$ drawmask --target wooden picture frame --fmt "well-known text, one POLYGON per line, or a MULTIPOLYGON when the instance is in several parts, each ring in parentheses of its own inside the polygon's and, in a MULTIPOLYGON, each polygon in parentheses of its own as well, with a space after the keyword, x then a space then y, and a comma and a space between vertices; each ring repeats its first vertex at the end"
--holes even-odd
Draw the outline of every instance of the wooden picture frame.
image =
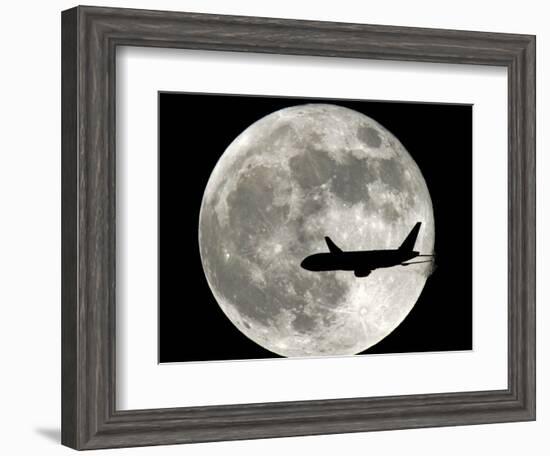
POLYGON ((91 449, 290 436, 535 420, 535 36, 382 26, 93 7, 78 7, 62 12, 62 444, 77 449, 91 449), (508 69, 508 388, 503 390, 432 394, 142 410, 117 410, 115 404, 115 222, 115 49, 121 45, 392 60, 502 66, 508 69))

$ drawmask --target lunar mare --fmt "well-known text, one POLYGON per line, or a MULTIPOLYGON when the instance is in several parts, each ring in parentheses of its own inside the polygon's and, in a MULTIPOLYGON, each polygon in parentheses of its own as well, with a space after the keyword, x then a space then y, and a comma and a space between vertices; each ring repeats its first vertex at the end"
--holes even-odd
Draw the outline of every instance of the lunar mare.
POLYGON ((327 251, 323 236, 329 236, 342 250, 364 250, 397 248, 417 221, 423 223, 414 249, 424 253, 432 253, 434 244, 434 219, 431 199, 424 179, 417 165, 398 139, 374 120, 353 110, 329 104, 308 104, 283 109, 266 116, 250 126, 229 145, 214 168, 204 192, 199 221, 199 245, 204 272, 215 299, 232 323, 245 335, 268 350, 283 356, 351 355, 359 353, 380 341, 399 325, 414 306, 430 273, 430 263, 375 270, 367 278, 356 278, 353 273, 343 271, 313 272, 302 269, 299 264, 307 255, 327 251))

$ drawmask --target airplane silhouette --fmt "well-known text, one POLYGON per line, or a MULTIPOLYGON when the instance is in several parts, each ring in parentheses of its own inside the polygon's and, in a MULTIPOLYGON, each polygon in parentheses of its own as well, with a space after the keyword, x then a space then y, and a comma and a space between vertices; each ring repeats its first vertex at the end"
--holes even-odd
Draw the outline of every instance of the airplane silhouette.
POLYGON ((411 262, 407 263, 408 260, 419 257, 433 257, 433 254, 421 254, 417 251, 413 250, 421 226, 421 222, 417 222, 398 249, 359 251, 343 251, 328 237, 324 237, 330 253, 320 253, 311 255, 305 258, 301 263, 301 267, 309 271, 332 271, 336 270, 349 271, 354 271, 355 277, 366 277, 374 270, 380 268, 386 268, 400 265, 405 266, 429 262, 433 260, 411 262))

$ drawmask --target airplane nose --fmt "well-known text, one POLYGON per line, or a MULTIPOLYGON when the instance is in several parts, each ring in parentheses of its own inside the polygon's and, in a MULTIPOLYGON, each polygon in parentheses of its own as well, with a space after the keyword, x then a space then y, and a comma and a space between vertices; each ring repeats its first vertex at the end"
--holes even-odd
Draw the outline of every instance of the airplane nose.
POLYGON ((311 262, 309 257, 307 257, 301 262, 300 266, 304 269, 309 270, 309 265, 310 267, 311 262))

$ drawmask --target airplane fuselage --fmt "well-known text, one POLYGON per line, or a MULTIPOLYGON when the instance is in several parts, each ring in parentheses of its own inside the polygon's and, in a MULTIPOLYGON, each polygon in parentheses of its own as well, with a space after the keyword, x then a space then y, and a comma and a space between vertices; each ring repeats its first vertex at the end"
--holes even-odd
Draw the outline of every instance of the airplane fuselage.
POLYGON ((311 271, 332 271, 336 270, 349 271, 353 271, 359 269, 372 270, 380 268, 385 268, 399 265, 406 261, 418 256, 420 252, 414 251, 405 251, 396 249, 390 250, 354 251, 331 253, 319 253, 311 255, 304 259, 301 265, 304 269, 311 271))

